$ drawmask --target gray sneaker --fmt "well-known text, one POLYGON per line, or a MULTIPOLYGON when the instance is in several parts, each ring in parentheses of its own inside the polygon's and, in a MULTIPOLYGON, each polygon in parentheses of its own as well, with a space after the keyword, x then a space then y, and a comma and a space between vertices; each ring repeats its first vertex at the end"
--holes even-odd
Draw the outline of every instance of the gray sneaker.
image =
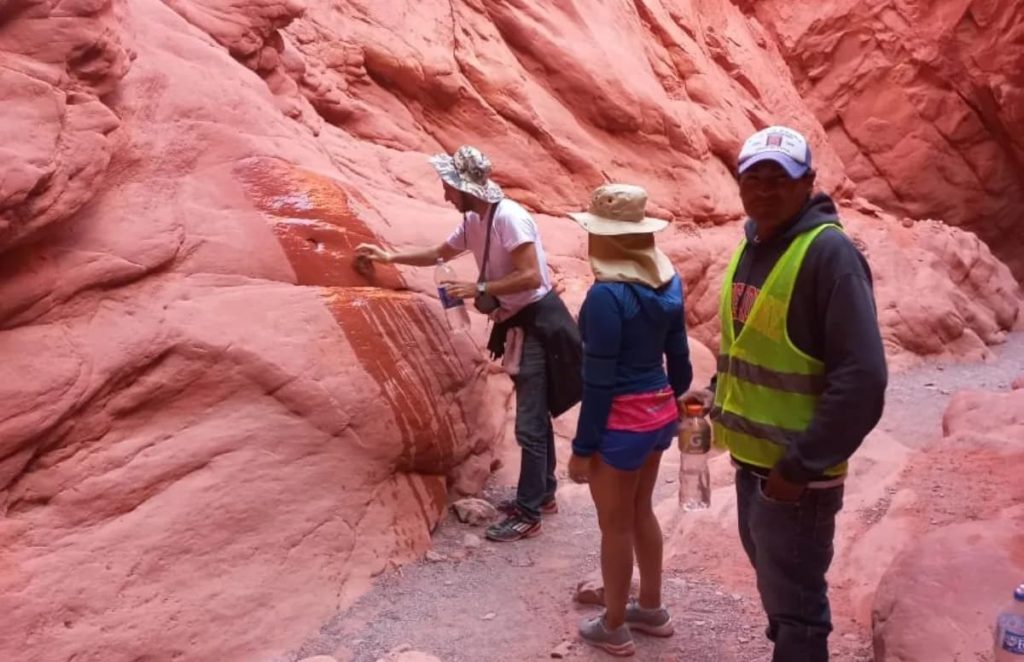
POLYGON ((631 600, 627 605, 625 613, 625 624, 629 626, 630 630, 639 632, 658 637, 671 637, 674 633, 674 628, 670 614, 664 607, 649 609, 640 607, 637 601, 631 600))
POLYGON ((629 627, 624 624, 616 629, 609 631, 604 624, 604 613, 593 618, 585 619, 580 623, 579 630, 580 635, 584 642, 602 650, 614 656, 625 657, 635 655, 635 645, 629 627))

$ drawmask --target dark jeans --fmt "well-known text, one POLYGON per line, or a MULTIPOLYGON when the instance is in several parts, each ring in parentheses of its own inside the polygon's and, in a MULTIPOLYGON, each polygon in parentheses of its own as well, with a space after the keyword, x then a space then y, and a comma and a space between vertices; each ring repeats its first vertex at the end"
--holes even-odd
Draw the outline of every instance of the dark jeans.
POLYGON ((530 518, 539 519, 541 504, 554 497, 557 485, 555 474, 556 462, 553 427, 548 408, 546 362, 546 357, 543 346, 538 338, 528 333, 524 341, 518 376, 514 377, 516 404, 515 437, 522 450, 522 459, 517 494, 517 506, 530 518))
POLYGON ((749 471, 737 470, 736 480, 739 533, 744 548, 756 572, 758 590, 769 622, 767 636, 774 644, 773 662, 826 662, 829 658, 827 642, 832 627, 825 575, 832 561, 834 550, 835 519, 843 504, 843 486, 807 490, 798 502, 790 504, 771 500, 762 493, 763 480, 749 471))

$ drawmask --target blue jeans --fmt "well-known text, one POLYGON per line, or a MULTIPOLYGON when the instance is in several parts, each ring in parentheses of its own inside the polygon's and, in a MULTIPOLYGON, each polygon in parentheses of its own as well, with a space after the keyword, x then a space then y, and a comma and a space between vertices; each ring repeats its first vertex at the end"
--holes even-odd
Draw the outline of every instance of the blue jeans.
POLYGON ((553 426, 549 412, 547 392, 548 386, 546 353, 542 344, 536 336, 527 332, 523 344, 519 373, 514 378, 516 405, 515 436, 521 448, 521 467, 517 493, 517 505, 528 518, 540 519, 540 505, 554 497, 557 486, 555 475, 556 461, 553 426))
POLYGON ((825 575, 832 561, 834 552, 835 519, 843 504, 843 486, 824 489, 808 489, 796 503, 784 503, 767 498, 763 492, 763 479, 741 468, 736 475, 737 505, 740 538, 756 574, 761 601, 768 618, 767 636, 774 644, 773 662, 827 662, 829 656, 827 643, 832 627, 825 575))

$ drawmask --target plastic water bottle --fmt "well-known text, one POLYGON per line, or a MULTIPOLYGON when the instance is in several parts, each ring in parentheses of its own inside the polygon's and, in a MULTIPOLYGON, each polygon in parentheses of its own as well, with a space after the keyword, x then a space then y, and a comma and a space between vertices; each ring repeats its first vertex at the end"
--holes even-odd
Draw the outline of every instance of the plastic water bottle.
POLYGON ((710 474, 708 466, 708 456, 711 446, 711 427, 702 414, 702 404, 686 404, 685 414, 680 423, 678 441, 681 454, 679 473, 679 503, 686 512, 708 508, 710 504, 710 474))
POLYGON ((442 283, 456 280, 456 275, 452 267, 439 258, 435 269, 434 278, 440 300, 445 312, 446 321, 452 330, 467 329, 470 325, 469 313, 462 299, 449 297, 442 283))
POLYGON ((1020 584, 1013 593, 1013 601, 998 615, 995 632, 995 662, 1024 662, 1024 584, 1020 584))

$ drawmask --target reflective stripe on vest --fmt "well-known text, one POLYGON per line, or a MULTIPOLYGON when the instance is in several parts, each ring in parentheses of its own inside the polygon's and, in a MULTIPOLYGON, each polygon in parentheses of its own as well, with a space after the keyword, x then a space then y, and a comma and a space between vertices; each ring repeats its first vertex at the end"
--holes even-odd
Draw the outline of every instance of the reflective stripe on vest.
MULTIPOLYGON (((841 229, 837 225, 825 224, 798 235, 773 267, 761 288, 740 333, 736 337, 732 308, 732 293, 737 267, 747 243, 742 241, 730 263, 723 283, 720 307, 722 329, 715 402, 712 412, 717 442, 725 446, 737 460, 758 467, 771 468, 783 457, 786 446, 801 435, 810 424, 825 384, 823 363, 800 350, 790 340, 787 328, 788 312, 796 280, 808 249, 816 237, 827 228, 841 229)), ((825 471, 828 476, 843 475, 847 469, 845 463, 825 471)))
POLYGON ((824 375, 810 374, 789 373, 774 371, 739 358, 719 355, 717 365, 717 371, 721 373, 728 372, 745 381, 779 390, 810 395, 819 395, 824 387, 824 375))

